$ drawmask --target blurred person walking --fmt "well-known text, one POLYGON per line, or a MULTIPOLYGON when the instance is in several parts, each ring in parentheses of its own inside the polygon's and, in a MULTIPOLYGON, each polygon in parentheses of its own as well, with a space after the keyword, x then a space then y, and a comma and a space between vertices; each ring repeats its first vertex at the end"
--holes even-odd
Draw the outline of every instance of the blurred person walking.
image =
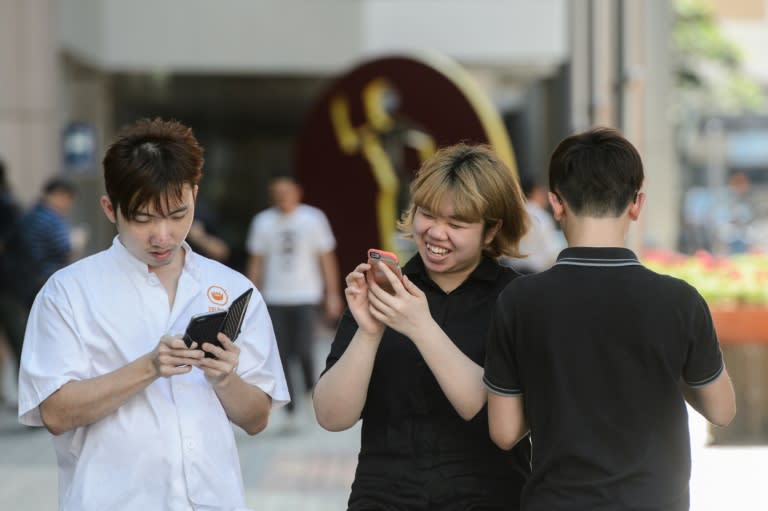
POLYGON ((44 184, 41 197, 37 203, 21 217, 9 246, 9 264, 13 267, 14 293, 21 298, 27 307, 31 306, 36 294, 51 275, 73 261, 72 228, 69 217, 76 195, 77 189, 73 182, 64 177, 57 176, 50 179, 44 184))
POLYGON ((569 243, 551 269, 513 281, 498 298, 489 337, 484 378, 488 391, 490 435, 498 446, 509 450, 530 431, 533 444, 532 473, 522 495, 522 511, 619 510, 688 511, 691 456, 686 400, 714 425, 728 425, 735 413, 735 398, 706 302, 694 288, 683 281, 649 271, 624 244, 630 223, 638 219, 645 201, 643 164, 637 150, 619 132, 604 127, 566 137, 553 152, 549 165, 550 203, 569 243))
POLYGON ((346 276, 347 310, 338 327, 324 371, 315 388, 314 405, 319 425, 331 431, 346 430, 362 419, 362 436, 357 468, 348 503, 348 510, 518 510, 521 489, 529 473, 529 446, 522 442, 511 452, 502 451, 489 440, 485 391, 482 382, 486 332, 497 295, 518 273, 497 263, 498 256, 519 256, 517 246, 528 225, 522 195, 510 169, 487 147, 462 144, 441 149, 423 164, 411 185, 412 204, 403 214, 398 228, 417 246, 417 253, 404 265, 402 282, 384 264, 379 264, 395 290, 392 295, 370 279, 371 265, 363 262, 346 276))
POLYGON ((111 247, 59 270, 50 277, 36 297, 27 324, 19 381, 19 420, 27 426, 45 426, 53 436, 59 472, 59 509, 63 511, 244 509, 244 491, 232 422, 252 436, 265 428, 271 411, 289 400, 269 316, 257 291, 252 296, 236 344, 222 333, 217 334, 221 347, 208 343, 187 345, 180 335, 193 315, 222 310, 235 298, 253 286, 242 274, 193 252, 185 240, 194 219, 195 202, 203 169, 203 150, 188 127, 173 121, 143 119, 122 130, 103 158, 105 193, 100 200, 103 213, 118 229, 111 247))
POLYGON ((529 229, 521 240, 519 246, 519 251, 524 257, 517 258, 513 257, 502 258, 501 262, 524 274, 536 273, 548 269, 555 261, 561 249, 565 247, 565 239, 557 228, 553 218, 548 209, 547 191, 544 185, 531 174, 523 174, 520 179, 521 188, 526 199, 525 208, 531 220, 529 229))
POLYGON ((270 180, 270 190, 273 206, 259 213, 252 219, 246 242, 249 255, 246 274, 264 296, 274 327, 289 391, 294 400, 286 408, 288 415, 286 427, 291 430, 294 426, 297 383, 292 374, 292 364, 297 361, 303 377, 304 389, 309 396, 316 380, 313 356, 313 342, 317 306, 322 303, 327 319, 335 321, 343 311, 338 264, 335 252, 336 242, 329 223, 324 213, 317 208, 301 203, 302 193, 300 185, 290 176, 280 175, 270 180))
POLYGON ((0 158, 0 403, 2 403, 6 394, 3 384, 6 380, 3 370, 7 367, 12 367, 17 371, 23 338, 26 316, 26 311, 14 290, 16 280, 13 276, 15 270, 10 260, 9 253, 18 225, 22 210, 14 196, 7 178, 5 162, 0 158), (8 360, 14 360, 12 365, 8 360))

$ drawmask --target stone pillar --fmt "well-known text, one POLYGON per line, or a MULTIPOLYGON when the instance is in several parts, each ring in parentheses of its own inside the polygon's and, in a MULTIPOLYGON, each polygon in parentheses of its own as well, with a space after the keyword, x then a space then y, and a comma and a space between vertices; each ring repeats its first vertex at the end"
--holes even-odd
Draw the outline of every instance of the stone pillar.
POLYGON ((59 146, 56 101, 57 97, 56 32, 54 0, 5 0, 0 3, 0 155, 7 164, 10 183, 17 196, 24 204, 28 204, 38 195, 42 182, 52 175, 60 171, 59 146))

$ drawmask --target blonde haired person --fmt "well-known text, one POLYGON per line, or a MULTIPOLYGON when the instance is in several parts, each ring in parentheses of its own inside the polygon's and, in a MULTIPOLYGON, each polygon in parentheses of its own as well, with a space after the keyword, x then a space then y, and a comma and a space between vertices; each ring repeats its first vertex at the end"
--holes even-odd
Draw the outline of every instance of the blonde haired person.
POLYGON ((528 474, 529 447, 523 442, 511 452, 503 452, 490 441, 485 407, 486 395, 482 382, 486 334, 497 295, 518 273, 497 263, 498 256, 519 254, 516 246, 528 227, 521 190, 509 168, 487 147, 461 144, 441 149, 422 166, 411 186, 412 203, 403 215, 398 228, 414 242, 419 252, 404 265, 402 282, 384 267, 395 294, 390 294, 366 278, 372 266, 361 262, 346 278, 347 309, 340 323, 327 360, 326 369, 315 388, 314 405, 319 425, 331 431, 345 430, 362 418, 361 451, 348 505, 349 510, 375 509, 518 510, 520 492, 528 474))

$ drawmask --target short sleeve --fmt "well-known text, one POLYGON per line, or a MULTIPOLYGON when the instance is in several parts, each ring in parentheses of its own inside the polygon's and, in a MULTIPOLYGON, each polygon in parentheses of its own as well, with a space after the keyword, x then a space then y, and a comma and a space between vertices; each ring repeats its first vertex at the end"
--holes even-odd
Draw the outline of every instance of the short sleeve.
POLYGON ((243 324, 241 333, 237 342, 241 348, 238 374, 246 382, 259 388, 272 398, 272 406, 276 409, 290 402, 290 398, 271 320, 266 305, 258 291, 254 289, 254 294, 249 305, 243 324))
POLYGON ((507 305, 510 299, 509 287, 500 296, 496 302, 487 339, 486 354, 483 381, 486 387, 492 392, 502 395, 514 396, 523 394, 523 389, 521 383, 517 364, 515 330, 512 326, 513 308, 507 305))
POLYGON ((715 380, 723 370, 723 360, 719 342, 716 333, 708 306, 701 295, 696 293, 690 317, 691 324, 689 329, 690 335, 687 345, 686 357, 683 370, 683 379, 689 386, 700 386, 705 385, 715 380))
POLYGON ((93 377, 90 363, 79 334, 76 328, 71 303, 62 285, 55 278, 49 280, 35 299, 27 323, 19 372, 18 409, 20 423, 30 426, 43 426, 39 411, 39 405, 52 394, 68 382, 83 380, 93 377))
POLYGON ((357 324, 349 309, 347 307, 338 325, 330 351, 326 359, 326 366, 323 373, 327 372, 341 357, 346 350, 351 340, 358 328, 357 324))

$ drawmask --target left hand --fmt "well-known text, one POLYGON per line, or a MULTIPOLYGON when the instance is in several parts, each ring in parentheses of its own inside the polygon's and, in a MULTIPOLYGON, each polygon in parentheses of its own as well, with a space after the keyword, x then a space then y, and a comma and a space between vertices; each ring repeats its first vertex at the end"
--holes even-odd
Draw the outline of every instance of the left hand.
POLYGON ((205 351, 215 356, 217 358, 203 358, 198 361, 196 365, 204 372, 206 377, 215 387, 220 386, 226 386, 230 379, 236 376, 236 371, 239 361, 240 348, 234 343, 223 333, 218 333, 217 338, 223 347, 219 347, 209 343, 203 343, 202 348, 205 351))
POLYGON ((413 341, 418 337, 419 333, 425 331, 425 326, 430 322, 434 321, 430 313, 426 295, 404 275, 401 280, 384 264, 378 263, 395 291, 391 294, 372 281, 369 285, 368 298, 371 315, 382 323, 408 337, 413 341))

